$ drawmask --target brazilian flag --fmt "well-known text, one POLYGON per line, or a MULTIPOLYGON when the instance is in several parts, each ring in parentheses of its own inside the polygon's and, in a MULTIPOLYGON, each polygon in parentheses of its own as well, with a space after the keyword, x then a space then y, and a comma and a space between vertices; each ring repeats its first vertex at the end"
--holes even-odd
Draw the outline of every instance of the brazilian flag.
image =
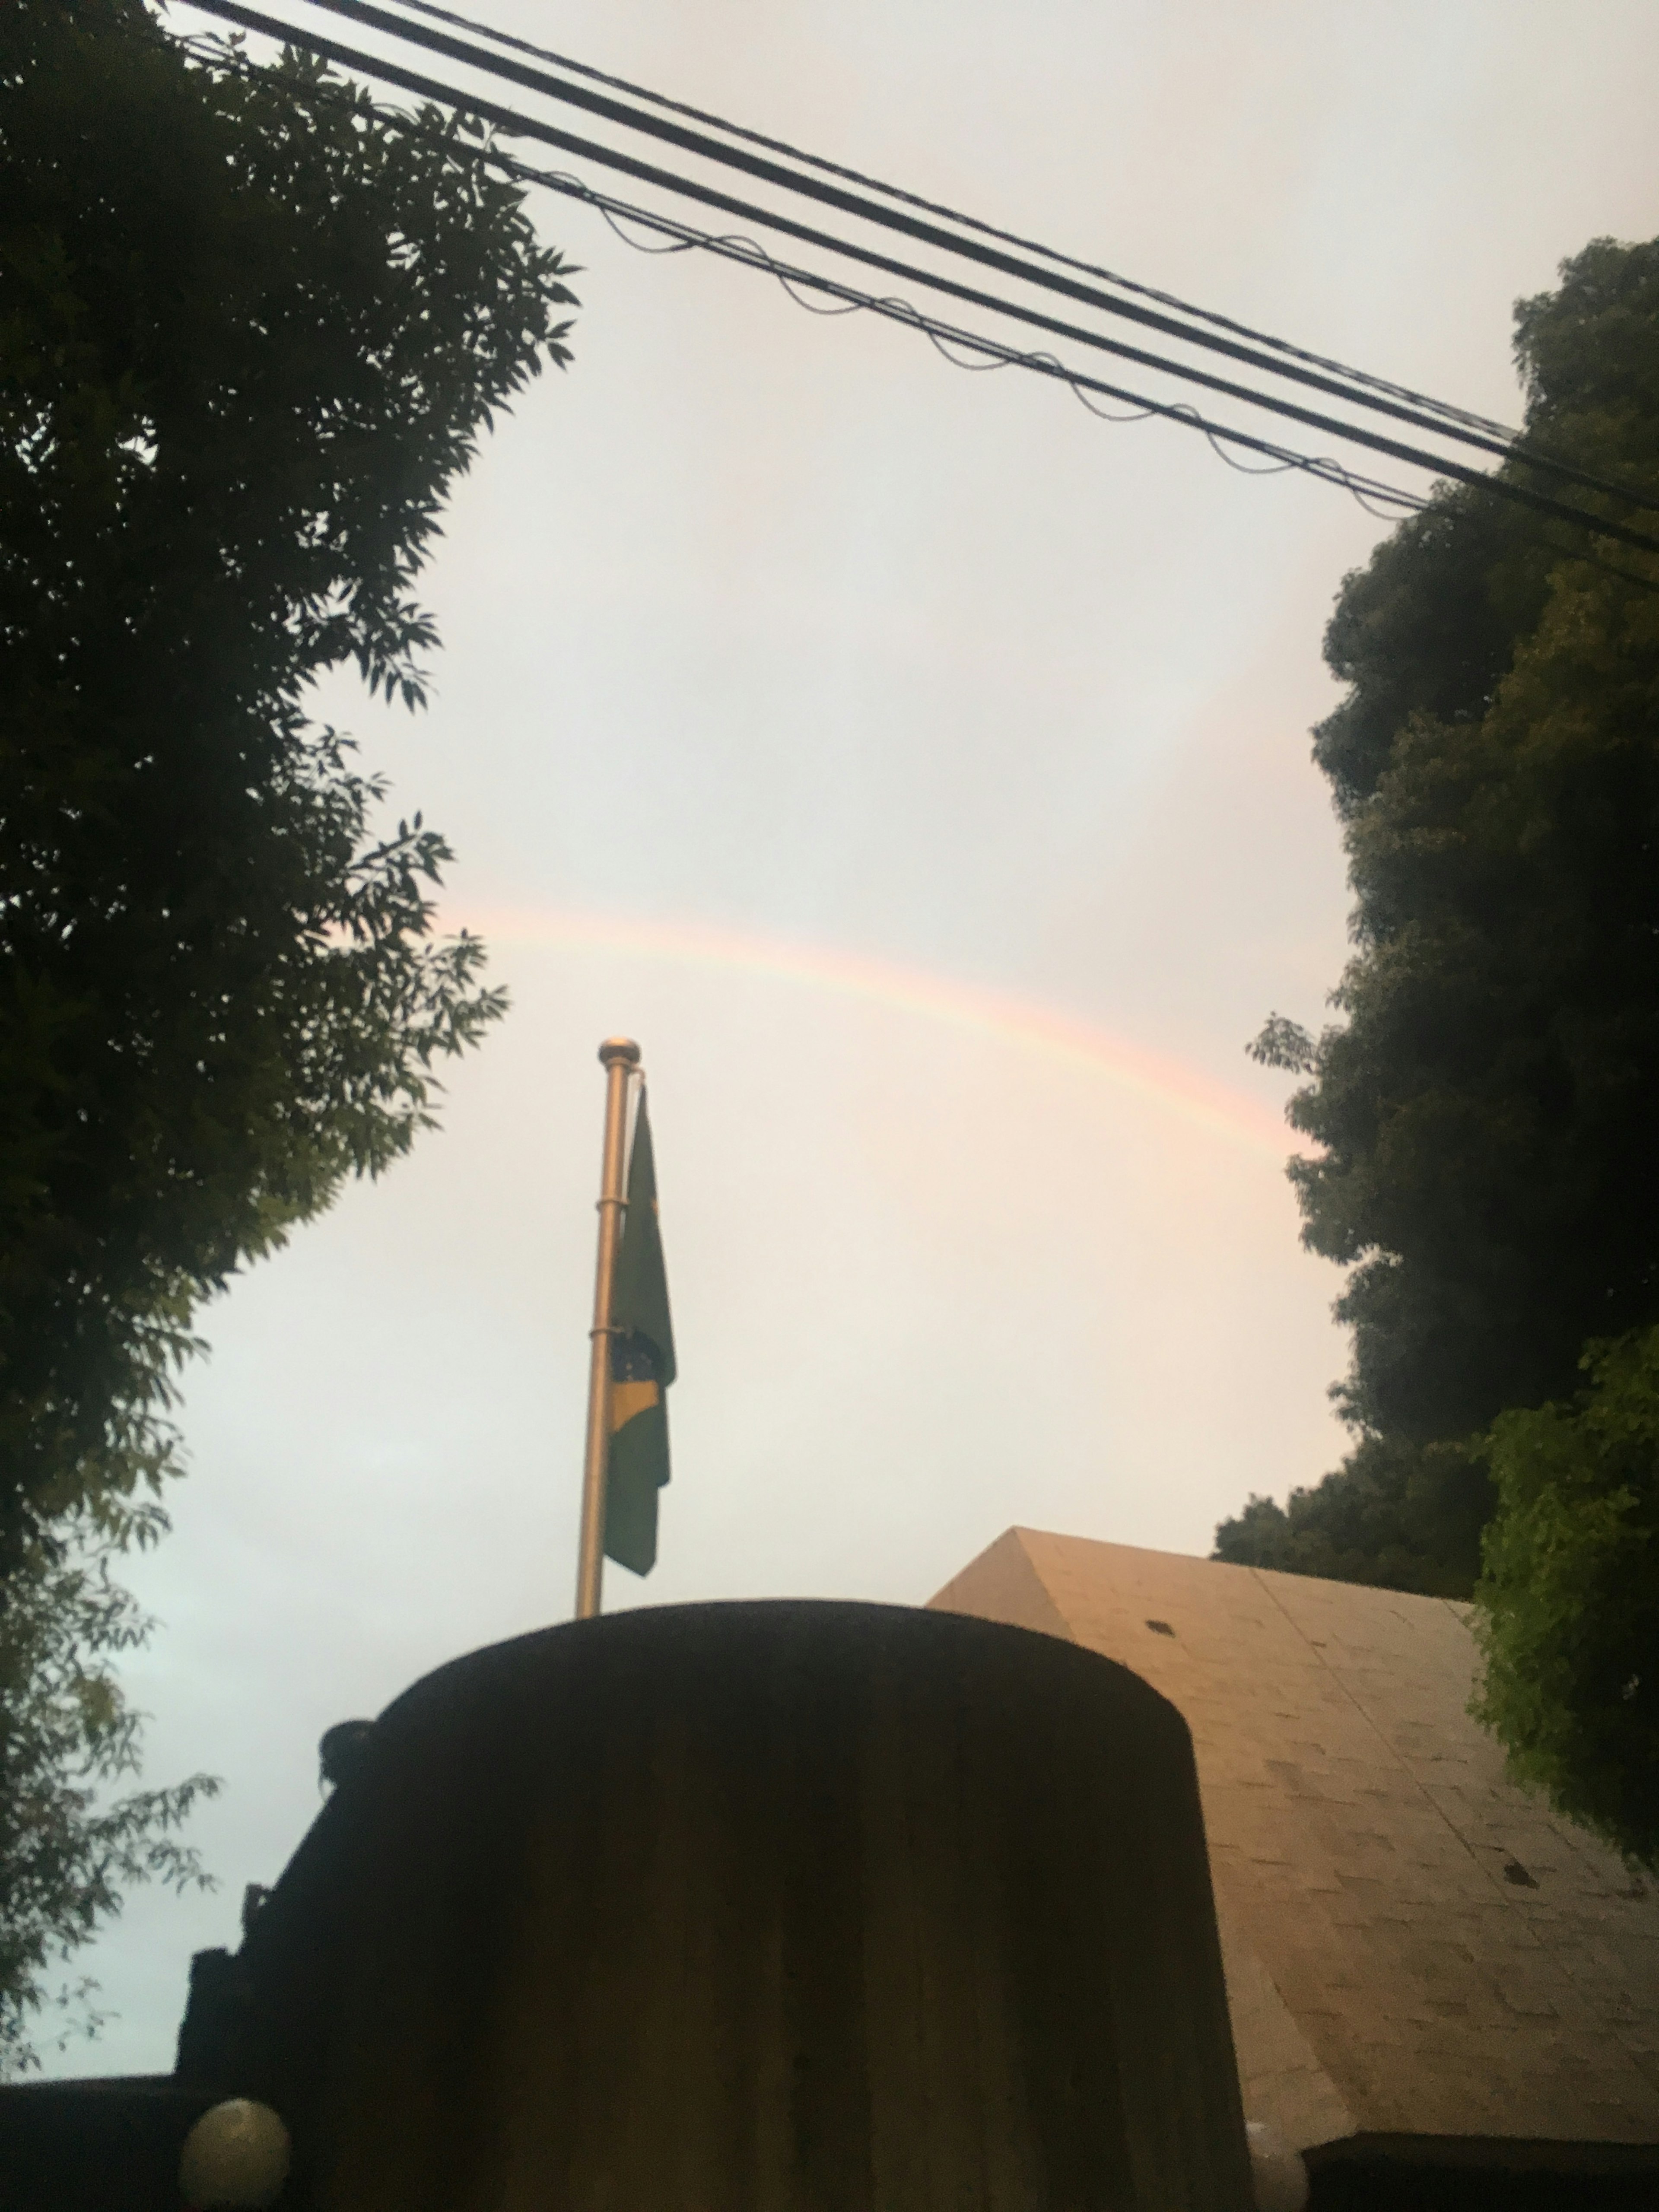
POLYGON ((651 1571, 657 1554, 658 1492, 671 1479, 665 1395, 677 1371, 659 1219, 653 1156, 645 1094, 641 1092, 627 1183, 627 1204, 612 1293, 611 1423, 605 1533, 605 1554, 641 1577, 651 1571))

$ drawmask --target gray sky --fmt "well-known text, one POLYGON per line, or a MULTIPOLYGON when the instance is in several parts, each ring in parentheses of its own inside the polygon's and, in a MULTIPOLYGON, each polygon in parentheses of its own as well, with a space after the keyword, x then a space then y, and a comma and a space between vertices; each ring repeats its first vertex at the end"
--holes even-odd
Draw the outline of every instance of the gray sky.
MULTIPOLYGON (((131 1578, 163 1626, 131 1674, 157 1783, 202 1767, 228 1784, 194 1832, 223 1888, 185 1905, 142 1896, 85 1960, 118 2019, 50 2071, 167 2068, 191 1948, 233 1941, 241 1884, 275 1877, 316 1807, 315 1740, 465 1649, 568 1615, 572 1586, 604 1034, 628 1030, 646 1050, 681 1364, 659 1571, 646 1583, 611 1570, 611 1604, 797 1592, 921 1601, 1011 1522, 1197 1553, 1247 1494, 1317 1480, 1342 1448, 1324 1394, 1346 1358, 1328 1313, 1336 1273, 1300 1252, 1278 1116, 1287 1086, 1242 1053, 1270 1007, 1315 1023, 1346 952, 1341 854, 1305 732, 1334 696, 1318 651, 1334 592, 1381 531, 1335 490, 1232 472, 1184 431, 1094 422, 1068 394, 1012 372, 968 375, 890 325, 805 315, 770 280, 692 256, 647 260, 583 210, 540 197, 539 227, 583 265, 574 368, 528 393, 459 494, 426 588, 445 638, 433 710, 416 721, 332 686, 320 705, 458 848, 446 910, 489 934, 514 1012, 453 1082, 443 1133, 246 1278, 204 1318, 214 1356, 188 1377, 191 1474, 171 1500, 177 1532, 131 1578)), ((475 0, 499 24, 1440 397, 1515 420, 1509 307, 1594 234, 1647 237, 1657 226, 1650 125, 1659 29, 1650 4, 1044 1, 705 1, 475 0)))

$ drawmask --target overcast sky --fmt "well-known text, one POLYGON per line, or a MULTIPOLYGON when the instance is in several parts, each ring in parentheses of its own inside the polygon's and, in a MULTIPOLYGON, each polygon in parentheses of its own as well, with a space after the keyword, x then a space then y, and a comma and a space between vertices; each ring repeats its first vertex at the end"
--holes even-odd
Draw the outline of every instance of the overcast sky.
MULTIPOLYGON (((1346 1356, 1328 1314, 1338 1275, 1299 1249, 1279 1113, 1288 1085, 1243 1054, 1270 1008, 1316 1024, 1346 953, 1342 856, 1306 732, 1334 698, 1319 651, 1334 593, 1381 528, 1343 495, 1302 479, 1240 476, 1181 429, 1095 422, 1068 394, 1013 371, 968 375, 890 325, 805 315, 769 279, 708 261, 636 255, 587 211, 539 196, 538 222, 582 265, 574 367, 528 392, 459 491, 425 588, 445 639, 433 708, 416 721, 334 686, 320 704, 458 848, 445 910, 488 935, 513 1014, 452 1082, 443 1129, 379 1186, 358 1188, 204 1316, 213 1357, 189 1376, 175 1534, 131 1577, 161 1626, 131 1674, 157 1783, 205 1768, 227 1784, 194 1831, 222 1889, 186 1905, 142 1897, 85 1960, 117 2019, 49 2071, 167 2068, 191 1948, 234 1940, 241 1885, 275 1878, 316 1807, 316 1738, 453 1656, 570 1611, 605 1035, 634 1034, 647 1061, 680 1360, 659 1571, 647 1583, 611 1570, 608 1604, 799 1592, 920 1602, 1012 1522, 1196 1553, 1247 1494, 1316 1480, 1342 1449, 1325 1395, 1346 1356)), ((1436 395, 1514 420, 1509 309, 1591 236, 1659 228, 1651 131, 1659 23, 1650 1, 1291 0, 846 0, 831 9, 796 0, 471 0, 494 22, 1436 395)))

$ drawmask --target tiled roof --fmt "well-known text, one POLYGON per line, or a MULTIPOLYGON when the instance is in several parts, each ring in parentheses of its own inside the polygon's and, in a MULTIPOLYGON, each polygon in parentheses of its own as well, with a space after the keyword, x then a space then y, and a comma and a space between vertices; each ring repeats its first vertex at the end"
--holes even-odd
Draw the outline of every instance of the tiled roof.
POLYGON ((1065 1638, 1131 1667, 1182 1711, 1194 1742, 1247 2113, 1276 2123, 1299 2147, 1365 2136, 1505 2138, 1613 2144, 1659 2143, 1659 1894, 1604 1848, 1504 1779, 1501 1752, 1465 1711, 1477 1661, 1465 1608, 1443 1601, 1015 1528, 1003 1536, 933 1599, 933 1607, 1005 1620, 1065 1638))

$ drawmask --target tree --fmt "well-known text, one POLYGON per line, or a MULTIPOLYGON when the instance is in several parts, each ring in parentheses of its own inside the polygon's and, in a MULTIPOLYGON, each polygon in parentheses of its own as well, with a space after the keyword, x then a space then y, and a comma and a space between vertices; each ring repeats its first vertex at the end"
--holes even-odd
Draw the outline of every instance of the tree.
POLYGON ((110 1575, 111 1559, 133 1544, 154 1540, 165 1524, 153 1502, 118 1509, 112 1529, 79 1521, 10 1577, 0 1643, 0 1723, 6 1747, 6 1784, 0 1811, 0 2079, 39 2063, 32 2033, 41 2013, 58 2013, 60 2049, 75 2033, 95 2033, 101 2020, 90 2001, 97 1985, 87 1978, 54 1991, 51 1982, 102 1923, 118 1911, 125 1889, 154 1880, 176 1888, 208 1885, 198 1856, 176 1834, 198 1799, 216 1794, 217 1783, 203 1774, 167 1789, 132 1790, 111 1802, 108 1789, 137 1771, 140 1717, 126 1703, 113 1666, 147 1640, 153 1625, 110 1575))
MULTIPOLYGON (((1351 1270, 1335 1312, 1353 1328, 1352 1368, 1334 1395, 1358 1442, 1346 1467, 1282 1509, 1260 1499, 1218 1530, 1217 1555, 1468 1595, 1494 1495, 1483 1457, 1464 1448, 1506 1409, 1536 1406, 1571 1392, 1584 1344, 1659 1321, 1659 1184, 1647 1162, 1659 1053, 1659 595, 1640 575, 1616 574, 1473 489, 1455 489, 1402 526, 1344 586, 1326 640, 1327 659, 1349 694, 1316 732, 1316 757, 1332 782, 1350 862, 1356 951, 1331 1000, 1341 1018, 1318 1037, 1273 1016, 1252 1048, 1258 1059, 1308 1074, 1288 1117, 1319 1149, 1291 1164, 1307 1244, 1351 1270)), ((1599 474, 1659 490, 1659 246, 1599 240, 1563 267, 1561 288, 1516 308, 1528 441, 1599 474)))
POLYGON ((1483 1444, 1497 1490, 1497 1507, 1486 1534, 1476 1630, 1486 1664, 1475 1711, 1507 1748, 1511 1772, 1545 1789, 1554 1806, 1645 1866, 1659 1871, 1659 1328, 1591 1346, 1582 1364, 1591 1379, 1572 1402, 1501 1414, 1483 1444))
POLYGON ((1 1053, 7 1074, 0 1152, 0 1421, 4 1540, 15 1548, 27 1518, 157 1472, 170 1451, 161 1415, 196 1302, 331 1200, 345 1174, 383 1170, 428 1120, 434 1062, 472 1043, 501 1006, 480 984, 477 942, 433 943, 429 901, 447 848, 419 820, 374 836, 381 785, 354 769, 346 740, 305 719, 306 686, 326 668, 353 659, 371 687, 416 703, 433 628, 411 592, 447 491, 496 409, 562 346, 561 262, 537 244, 517 193, 470 155, 454 125, 427 113, 405 127, 302 58, 252 70, 233 52, 195 63, 131 0, 77 0, 8 18, 0 480, 1 1053))
POLYGON ((1310 1488, 1292 1490, 1287 1506, 1253 1493, 1237 1517, 1224 1522, 1216 1531, 1215 1557, 1237 1563, 1453 1598, 1468 1596, 1490 1502, 1490 1486, 1482 1463, 1461 1445, 1442 1443, 1419 1447, 1372 1433, 1359 1436, 1340 1473, 1310 1488))
MULTIPOLYGON (((11 1622, 59 1601, 89 1634, 74 1543, 131 1534, 130 1506, 179 1464, 168 1412, 199 1303, 333 1200, 347 1175, 379 1174, 432 1121, 438 1065, 473 1044, 503 1010, 473 938, 437 941, 431 897, 448 849, 420 819, 380 827, 384 785, 356 767, 348 739, 307 719, 307 689, 324 671, 354 661, 371 690, 418 705, 434 629, 414 593, 447 495, 496 413, 547 361, 567 362, 563 263, 537 241, 517 192, 482 159, 483 135, 434 111, 397 117, 301 57, 256 69, 234 45, 186 50, 135 0, 62 0, 0 17, 0 1586, 11 1622)), ((5 1649, 8 1793, 26 1787, 27 1726, 50 1741, 55 1661, 26 1626, 5 1649)), ((32 1937, 0 2002, 30 2003, 32 1937)))

